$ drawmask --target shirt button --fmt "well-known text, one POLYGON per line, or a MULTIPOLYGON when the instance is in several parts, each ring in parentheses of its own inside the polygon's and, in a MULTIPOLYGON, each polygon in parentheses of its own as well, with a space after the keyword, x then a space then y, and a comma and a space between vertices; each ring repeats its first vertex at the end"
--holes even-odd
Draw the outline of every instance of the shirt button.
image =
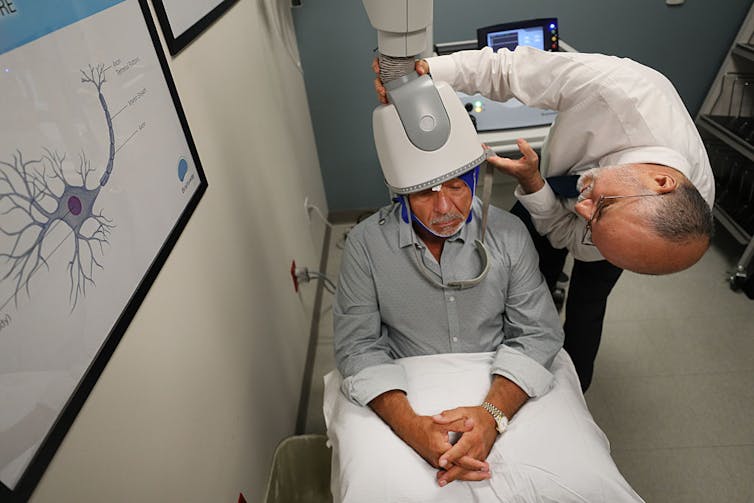
POLYGON ((454 296, 450 296, 448 299, 449 302, 453 302, 455 301, 455 297, 454 296))
POLYGON ((453 342, 458 342, 458 338, 456 337, 454 337, 452 338, 453 342))

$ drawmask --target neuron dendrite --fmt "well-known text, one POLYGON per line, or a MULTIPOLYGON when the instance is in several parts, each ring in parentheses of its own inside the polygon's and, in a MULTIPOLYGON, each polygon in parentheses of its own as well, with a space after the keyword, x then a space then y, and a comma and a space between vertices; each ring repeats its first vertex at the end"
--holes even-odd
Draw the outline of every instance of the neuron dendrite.
POLYGON ((41 268, 49 269, 48 258, 43 253, 45 242, 53 230, 62 225, 73 239, 73 254, 68 263, 68 273, 70 281, 69 300, 73 310, 81 296, 85 295, 88 284, 94 286, 94 270, 103 268, 98 258, 102 256, 111 231, 114 227, 112 221, 100 213, 95 213, 94 207, 101 190, 107 183, 114 167, 115 145, 112 119, 102 89, 106 81, 106 68, 102 64, 81 71, 81 83, 95 87, 108 129, 109 153, 102 175, 96 180, 97 169, 92 168, 84 152, 79 154, 78 164, 68 176, 64 169, 66 155, 44 147, 39 158, 27 159, 19 149, 6 161, 0 160, 0 235, 2 246, 0 253, 0 282, 12 282, 14 303, 18 304, 18 294, 23 290, 30 296, 29 280, 41 268))

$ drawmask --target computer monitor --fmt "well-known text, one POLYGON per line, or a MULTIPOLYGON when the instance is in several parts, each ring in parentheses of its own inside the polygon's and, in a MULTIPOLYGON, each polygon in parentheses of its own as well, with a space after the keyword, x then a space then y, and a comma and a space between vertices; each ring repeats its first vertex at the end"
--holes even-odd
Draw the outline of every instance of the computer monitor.
MULTIPOLYGON (((491 100, 478 94, 471 96, 458 92, 458 96, 464 104, 478 132, 485 132, 551 125, 556 115, 556 111, 539 109, 526 106, 518 100, 513 98, 503 103, 491 100)), ((542 50, 559 51, 557 18, 538 19, 500 24, 477 29, 477 48, 490 47, 496 52, 503 47, 513 51, 519 45, 535 47, 542 50)))
POLYGON ((489 47, 496 52, 503 47, 513 51, 519 45, 530 46, 542 50, 559 51, 558 23, 556 18, 542 18, 538 19, 494 25, 477 29, 477 36, 478 48, 489 47))

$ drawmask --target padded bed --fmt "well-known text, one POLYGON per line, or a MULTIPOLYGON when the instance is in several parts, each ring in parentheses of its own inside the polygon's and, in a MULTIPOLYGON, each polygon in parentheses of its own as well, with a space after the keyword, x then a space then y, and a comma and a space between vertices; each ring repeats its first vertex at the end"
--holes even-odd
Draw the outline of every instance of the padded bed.
MULTIPOLYGON (((560 351, 550 369, 556 378, 552 389, 540 398, 529 400, 511 420, 508 429, 497 441, 488 458, 492 475, 491 479, 479 482, 456 481, 441 489, 435 481, 436 470, 397 437, 387 425, 368 407, 361 407, 350 402, 340 391, 342 379, 337 370, 325 375, 324 411, 329 441, 333 449, 331 487, 335 503, 377 503, 400 502, 412 503, 507 502, 643 502, 623 477, 611 457, 608 440, 594 421, 586 406, 573 365, 567 353, 560 351)), ((479 405, 487 394, 491 378, 489 371, 493 353, 471 353, 412 357, 397 360, 408 376, 408 399, 418 414, 431 415, 460 406, 479 405)))

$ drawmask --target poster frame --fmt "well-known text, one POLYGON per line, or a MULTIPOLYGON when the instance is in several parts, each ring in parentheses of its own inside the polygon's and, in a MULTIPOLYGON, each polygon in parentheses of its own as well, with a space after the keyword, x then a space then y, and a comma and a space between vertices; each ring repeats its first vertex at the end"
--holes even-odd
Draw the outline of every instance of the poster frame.
MULTIPOLYGON (((239 0, 221 0, 205 15, 194 20, 191 26, 181 33, 176 33, 170 23, 170 17, 163 0, 152 0, 156 15, 160 25, 171 56, 175 56, 195 39, 213 23, 235 4, 239 0)), ((212 0, 202 0, 211 4, 216 2, 212 0)))
POLYGON ((0 481, 0 502, 16 503, 28 501, 106 366, 190 219, 208 187, 208 182, 179 97, 147 0, 123 0, 127 2, 138 2, 147 29, 164 77, 164 83, 170 93, 178 120, 183 131, 187 145, 190 151, 198 180, 196 190, 187 202, 172 228, 115 322, 75 388, 62 407, 56 419, 18 481, 12 489, 0 481))

